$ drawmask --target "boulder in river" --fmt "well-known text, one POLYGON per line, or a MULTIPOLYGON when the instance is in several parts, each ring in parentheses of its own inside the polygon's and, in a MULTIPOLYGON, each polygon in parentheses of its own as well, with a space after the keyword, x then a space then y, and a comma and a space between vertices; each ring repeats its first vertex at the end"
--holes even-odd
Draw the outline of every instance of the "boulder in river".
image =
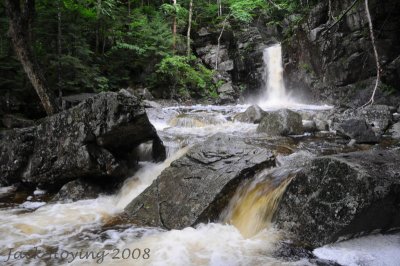
POLYGON ((333 115, 334 128, 336 123, 342 123, 343 121, 352 119, 359 120, 364 120, 377 136, 382 135, 392 122, 392 117, 391 108, 386 105, 371 105, 364 108, 356 109, 347 109, 342 113, 333 115))
POLYGON ((346 239, 374 232, 383 232, 400 228, 400 150, 373 150, 312 158, 290 183, 283 195, 274 219, 277 226, 287 232, 290 238, 299 245, 313 248, 337 241, 346 239))
POLYGON ((364 119, 349 119, 336 124, 335 127, 336 131, 340 134, 348 137, 351 139, 355 139, 357 143, 377 143, 379 139, 378 138, 375 134, 370 125, 368 125, 364 119))
POLYGON ((134 167, 129 153, 138 145, 149 140, 153 140, 153 157, 157 160, 163 160, 165 156, 165 149, 154 128, 149 121, 144 108, 136 97, 123 92, 117 93, 109 92, 99 94, 92 98, 87 99, 77 106, 44 119, 38 126, 20 130, 13 130, 7 133, 0 142, 0 184, 10 184, 20 181, 24 183, 41 186, 46 188, 59 187, 72 180, 79 178, 90 178, 95 179, 99 182, 114 182, 119 179, 123 179, 129 175, 129 169, 134 167))
POLYGON ((389 132, 392 138, 396 139, 400 139, 400 122, 398 122, 394 124, 389 128, 389 132))
POLYGON ((256 124, 260 123, 260 122, 263 117, 265 113, 265 111, 261 109, 258 105, 253 105, 249 107, 248 107, 245 112, 237 114, 234 118, 237 121, 247 123, 252 123, 256 124))
POLYGON ((72 202, 85 199, 92 199, 97 198, 101 194, 105 193, 110 192, 105 189, 97 184, 94 184, 88 181, 82 179, 78 179, 69 182, 62 187, 58 192, 51 200, 51 202, 72 202))
POLYGON ((295 112, 288 109, 282 109, 272 112, 266 112, 257 128, 257 132, 262 133, 266 133, 273 136, 281 135, 282 136, 303 134, 303 128, 302 119, 301 115, 295 112))
POLYGON ((170 229, 180 229, 200 223, 217 220, 221 212, 227 205, 239 185, 244 179, 253 177, 258 170, 274 165, 275 161, 273 155, 269 150, 248 144, 243 139, 222 134, 216 134, 205 141, 194 146, 182 157, 174 162, 141 194, 132 201, 125 209, 124 216, 130 222, 140 226, 155 226, 170 229))

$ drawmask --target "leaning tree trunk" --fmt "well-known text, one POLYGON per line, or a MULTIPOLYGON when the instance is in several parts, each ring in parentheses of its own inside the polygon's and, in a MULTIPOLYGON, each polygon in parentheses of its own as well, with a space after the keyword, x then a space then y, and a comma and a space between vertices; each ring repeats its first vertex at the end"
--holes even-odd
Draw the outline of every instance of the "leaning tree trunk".
POLYGON ((187 32, 187 57, 190 57, 191 51, 190 43, 191 29, 192 22, 193 6, 193 0, 190 0, 189 7, 188 27, 187 32))
POLYGON ((29 34, 28 30, 30 26, 34 13, 34 0, 26 0, 21 10, 20 1, 10 0, 5 0, 5 6, 6 12, 9 18, 9 35, 11 38, 12 43, 17 56, 23 67, 30 81, 37 93, 47 114, 51 115, 58 112, 59 109, 52 91, 48 87, 40 69, 34 58, 33 53, 29 44, 29 34))
POLYGON ((173 50, 175 53, 176 47, 177 25, 177 13, 176 15, 177 7, 177 0, 173 0, 173 5, 175 9, 175 13, 173 19, 173 30, 172 28, 173 36, 173 50))
POLYGON ((368 0, 365 0, 365 9, 369 27, 369 30, 371 41, 373 48, 376 66, 376 80, 372 95, 370 99, 363 107, 370 104, 373 104, 374 102, 375 95, 380 82, 381 68, 379 60, 379 57, 376 45, 374 33, 373 29, 373 25, 370 13, 369 8, 368 0))

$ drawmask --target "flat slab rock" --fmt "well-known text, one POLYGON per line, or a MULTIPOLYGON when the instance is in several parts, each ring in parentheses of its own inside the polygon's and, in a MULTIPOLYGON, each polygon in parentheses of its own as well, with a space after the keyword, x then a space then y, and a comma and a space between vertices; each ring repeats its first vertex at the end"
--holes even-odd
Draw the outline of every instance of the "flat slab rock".
POLYGON ((221 134, 216 134, 205 141, 190 148, 186 155, 175 161, 141 194, 126 207, 124 215, 128 221, 140 226, 154 226, 169 229, 179 229, 199 223, 217 220, 221 211, 225 208, 241 181, 247 178, 252 178, 257 171, 275 165, 275 159, 271 151, 248 144, 242 139, 221 134))
POLYGON ((314 248, 330 243, 374 232, 383 232, 400 228, 400 149, 395 150, 372 150, 312 158, 290 184, 285 192, 275 215, 275 222, 277 226, 287 232, 289 237, 296 243, 302 246, 314 248))

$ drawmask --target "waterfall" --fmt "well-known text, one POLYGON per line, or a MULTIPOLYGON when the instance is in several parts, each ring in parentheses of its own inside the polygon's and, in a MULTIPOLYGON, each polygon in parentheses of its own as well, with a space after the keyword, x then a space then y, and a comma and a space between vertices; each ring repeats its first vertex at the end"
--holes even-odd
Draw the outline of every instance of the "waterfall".
POLYGON ((254 236, 264 229, 270 227, 274 213, 285 190, 295 174, 290 170, 282 168, 276 168, 271 170, 269 169, 263 171, 256 175, 254 179, 245 181, 239 188, 230 202, 228 206, 221 215, 222 222, 234 225, 241 233, 244 237, 249 238, 254 236))
POLYGON ((263 52, 263 71, 262 75, 263 85, 263 96, 259 102, 259 105, 264 106, 285 106, 292 105, 293 103, 288 94, 285 87, 283 79, 282 51, 281 44, 275 44, 275 45, 265 48, 263 52))

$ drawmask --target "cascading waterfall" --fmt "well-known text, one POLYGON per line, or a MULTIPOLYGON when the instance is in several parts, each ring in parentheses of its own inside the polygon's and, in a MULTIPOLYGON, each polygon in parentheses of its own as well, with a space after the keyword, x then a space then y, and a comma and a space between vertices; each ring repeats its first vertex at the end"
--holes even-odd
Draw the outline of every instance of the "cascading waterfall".
POLYGON ((295 174, 291 171, 282 171, 282 169, 277 168, 273 169, 267 169, 257 174, 254 179, 245 181, 239 188, 230 202, 227 208, 221 215, 221 221, 234 225, 241 233, 244 237, 249 238, 254 236, 264 229, 270 227, 274 213, 285 190, 295 174))
POLYGON ((267 101, 271 103, 278 103, 288 99, 283 79, 282 53, 282 49, 280 44, 277 44, 270 47, 264 49, 263 54, 264 71, 262 76, 265 90, 266 88, 265 94, 267 101))
POLYGON ((263 96, 258 104, 261 106, 287 106, 295 104, 287 92, 285 86, 283 78, 282 50, 281 44, 275 44, 275 45, 265 48, 263 52, 263 72, 262 76, 263 82, 263 96))

